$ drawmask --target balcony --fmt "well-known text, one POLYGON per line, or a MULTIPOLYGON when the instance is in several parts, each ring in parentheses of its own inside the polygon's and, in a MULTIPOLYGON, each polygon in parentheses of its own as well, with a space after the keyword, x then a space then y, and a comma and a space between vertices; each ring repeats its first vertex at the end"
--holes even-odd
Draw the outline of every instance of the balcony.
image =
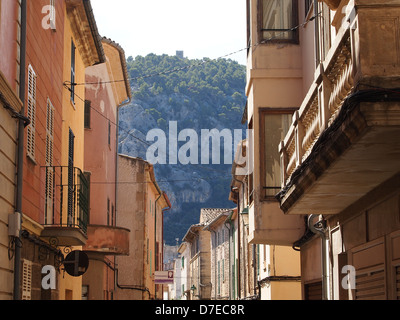
POLYGON ((93 225, 89 225, 87 233, 88 239, 83 249, 86 253, 92 253, 102 255, 129 255, 129 237, 130 231, 124 228, 108 226, 93 225))
POLYGON ((46 167, 45 213, 43 226, 45 227, 40 237, 55 241, 58 246, 81 246, 85 244, 87 240, 87 232, 89 209, 89 192, 87 179, 79 168, 67 167, 46 167))
POLYGON ((400 52, 397 22, 400 16, 400 6, 387 1, 388 9, 382 6, 383 2, 369 1, 368 4, 359 5, 362 1, 350 1, 346 12, 353 12, 349 20, 342 25, 332 46, 324 62, 317 68, 313 83, 300 108, 294 115, 292 125, 286 137, 280 146, 282 189, 278 196, 283 211, 288 214, 337 214, 400 171, 400 109, 399 94, 400 82, 398 76, 400 72, 400 52))

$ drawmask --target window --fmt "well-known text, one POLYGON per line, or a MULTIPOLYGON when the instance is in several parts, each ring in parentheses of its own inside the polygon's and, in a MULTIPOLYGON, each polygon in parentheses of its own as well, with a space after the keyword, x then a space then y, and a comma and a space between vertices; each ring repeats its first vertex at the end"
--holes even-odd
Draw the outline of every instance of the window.
POLYGON ((88 196, 87 201, 89 205, 88 206, 88 224, 90 224, 90 203, 91 185, 91 173, 89 172, 84 172, 84 176, 87 182, 88 190, 88 196))
POLYGON ((75 209, 74 204, 74 195, 75 191, 74 180, 74 145, 75 137, 73 132, 70 128, 69 131, 69 141, 68 164, 68 226, 72 226, 74 223, 74 213, 75 209))
POLYGON ((220 295, 221 293, 221 274, 220 265, 220 261, 218 261, 218 272, 217 270, 218 278, 218 289, 217 294, 220 295))
POLYGON ((89 286, 87 285, 82 285, 82 300, 89 300, 89 286))
POLYGON ((30 121, 30 123, 27 128, 27 155, 35 162, 35 147, 36 125, 36 87, 37 77, 31 65, 28 68, 28 82, 27 105, 27 116, 30 121))
POLYGON ((110 200, 108 197, 107 202, 107 225, 110 226, 110 200))
POLYGON ((85 100, 84 119, 84 128, 86 129, 90 129, 91 127, 91 101, 87 100, 85 100))
POLYGON ((287 110, 283 109, 277 110, 272 110, 262 111, 261 119, 262 119, 261 135, 263 159, 265 160, 261 162, 262 167, 261 171, 262 173, 262 177, 263 188, 265 192, 264 195, 267 198, 274 198, 281 188, 281 164, 279 150, 279 143, 284 140, 289 130, 292 120, 294 109, 287 110))
POLYGON ((115 224, 114 212, 115 208, 114 209, 114 204, 112 204, 111 207, 111 225, 114 226, 115 224))
POLYGON ((108 145, 111 146, 111 123, 109 119, 108 124, 108 145))
POLYGON ((261 40, 267 40, 271 41, 276 40, 298 41, 298 35, 297 30, 292 30, 292 28, 296 27, 298 23, 298 4, 297 0, 260 0, 262 5, 260 14, 261 30, 261 40))
POLYGON ((75 60, 76 48, 74 43, 72 39, 71 41, 71 82, 71 89, 70 87, 71 95, 71 100, 74 104, 75 102, 75 60))

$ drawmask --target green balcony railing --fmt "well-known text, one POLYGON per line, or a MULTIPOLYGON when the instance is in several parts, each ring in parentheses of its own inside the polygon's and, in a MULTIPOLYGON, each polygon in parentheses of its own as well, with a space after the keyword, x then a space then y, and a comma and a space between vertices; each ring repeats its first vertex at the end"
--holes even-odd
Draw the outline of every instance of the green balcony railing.
POLYGON ((78 228, 85 234, 87 233, 88 220, 89 214, 89 187, 88 182, 82 171, 78 168, 72 167, 46 167, 45 209, 44 224, 45 227, 78 228))

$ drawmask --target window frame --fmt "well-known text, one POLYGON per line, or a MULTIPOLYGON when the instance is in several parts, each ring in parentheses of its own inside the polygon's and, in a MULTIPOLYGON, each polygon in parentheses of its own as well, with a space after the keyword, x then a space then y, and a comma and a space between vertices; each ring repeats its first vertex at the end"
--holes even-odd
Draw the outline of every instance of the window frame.
MULTIPOLYGON (((293 30, 293 36, 289 39, 283 39, 279 38, 267 40, 262 34, 267 30, 263 28, 263 6, 264 0, 258 0, 257 7, 258 16, 257 21, 258 19, 258 42, 261 44, 282 43, 295 44, 299 44, 299 33, 298 29, 293 30)), ((292 28, 299 25, 299 7, 298 0, 292 0, 292 28)), ((274 32, 273 30, 281 31, 281 29, 271 29, 270 32, 274 32)))
MULTIPOLYGON (((294 107, 290 107, 286 108, 259 108, 259 123, 260 129, 259 133, 260 149, 260 159, 265 159, 262 161, 260 161, 260 187, 262 188, 261 201, 274 201, 272 202, 278 201, 275 196, 267 195, 266 189, 271 188, 265 184, 267 184, 266 179, 266 171, 265 154, 266 150, 265 145, 266 141, 265 140, 265 115, 287 115, 289 114, 293 116, 294 114, 300 108, 294 107)), ((280 190, 280 186, 274 186, 278 189, 280 190)), ((279 146, 278 144, 275 149, 278 150, 279 146)), ((291 123, 288 127, 290 128, 291 123)), ((280 180, 281 178, 279 174, 280 180)))

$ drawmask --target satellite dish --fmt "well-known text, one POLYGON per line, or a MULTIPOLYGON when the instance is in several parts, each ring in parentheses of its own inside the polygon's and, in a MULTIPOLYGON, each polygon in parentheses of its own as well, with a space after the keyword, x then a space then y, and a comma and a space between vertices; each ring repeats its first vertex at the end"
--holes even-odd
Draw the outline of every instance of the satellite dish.
POLYGON ((65 270, 70 276, 75 277, 79 277, 85 274, 88 269, 89 265, 89 259, 87 255, 87 254, 82 251, 72 251, 72 252, 68 254, 64 261, 64 268, 65 270))

